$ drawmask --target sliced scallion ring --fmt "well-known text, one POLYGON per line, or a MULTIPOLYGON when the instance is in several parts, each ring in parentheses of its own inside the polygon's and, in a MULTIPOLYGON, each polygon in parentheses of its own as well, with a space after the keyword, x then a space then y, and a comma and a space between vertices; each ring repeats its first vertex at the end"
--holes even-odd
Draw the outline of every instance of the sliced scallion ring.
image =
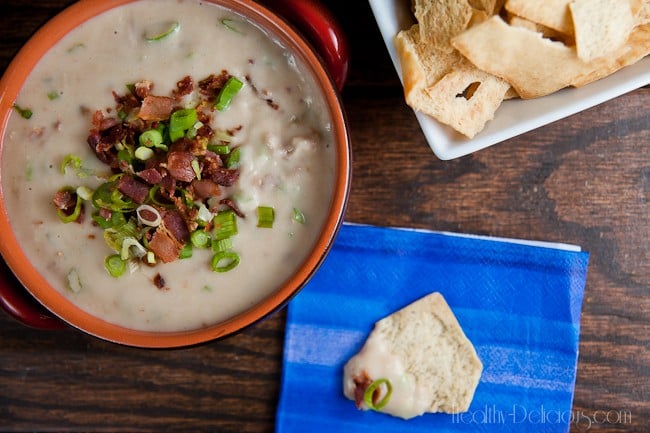
POLYGON ((137 217, 140 224, 146 225, 151 227, 155 227, 159 226, 163 219, 157 209, 147 204, 144 204, 139 206, 136 210, 137 217))
POLYGON ((175 21, 170 23, 168 28, 162 32, 151 35, 145 34, 145 39, 151 42, 155 41, 159 41, 166 38, 176 32, 180 29, 180 22, 175 21))
POLYGON ((258 222, 257 227, 264 228, 272 228, 275 216, 274 212, 274 208, 269 206, 259 206, 257 209, 258 218, 258 222))
POLYGON ((240 263, 240 259, 239 255, 235 252, 231 251, 222 251, 217 253, 213 256, 212 263, 212 267, 213 271, 218 272, 226 272, 231 270, 236 267, 240 263))
POLYGON ((209 234, 203 230, 200 229, 195 231, 190 234, 190 240, 193 246, 197 248, 207 248, 210 246, 211 238, 209 234))
POLYGON ((237 78, 232 75, 221 90, 217 97, 215 104, 215 108, 220 111, 224 111, 229 107, 231 102, 234 97, 243 87, 244 83, 237 78))
POLYGON ((364 393, 364 401, 369 408, 369 409, 377 411, 381 410, 389 402, 392 392, 392 384, 388 379, 382 378, 374 381, 367 387, 364 393), (386 391, 382 399, 375 404, 373 401, 374 400, 373 396, 376 390, 380 388, 381 385, 385 385, 386 391))
POLYGON ((124 274, 127 268, 126 260, 125 262, 118 254, 112 254, 114 255, 107 256, 105 260, 105 267, 107 271, 112 277, 117 278, 124 274))

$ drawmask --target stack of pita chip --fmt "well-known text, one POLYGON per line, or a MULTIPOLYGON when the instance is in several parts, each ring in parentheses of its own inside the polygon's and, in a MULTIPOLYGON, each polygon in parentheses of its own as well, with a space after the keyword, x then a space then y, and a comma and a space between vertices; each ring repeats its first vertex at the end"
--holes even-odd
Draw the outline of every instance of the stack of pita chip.
POLYGON ((417 23, 396 35, 395 42, 401 64, 406 103, 411 107, 433 117, 469 138, 478 134, 493 117, 503 100, 516 97, 527 99, 541 97, 570 86, 581 87, 634 63, 650 53, 650 0, 411 0, 417 23))

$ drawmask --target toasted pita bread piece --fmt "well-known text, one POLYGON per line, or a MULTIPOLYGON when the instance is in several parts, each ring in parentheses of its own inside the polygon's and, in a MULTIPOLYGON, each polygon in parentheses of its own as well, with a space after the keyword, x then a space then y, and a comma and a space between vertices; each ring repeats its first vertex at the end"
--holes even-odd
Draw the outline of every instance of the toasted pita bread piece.
POLYGON ((543 38, 541 34, 521 27, 509 26, 498 16, 493 16, 488 20, 464 32, 452 41, 454 47, 477 67, 510 83, 521 97, 527 99, 546 95, 568 86, 576 76, 590 71, 589 66, 578 58, 574 49, 567 47, 562 43, 543 38))
POLYGON ((469 4, 467 0, 414 0, 414 14, 419 25, 420 35, 421 40, 433 45, 438 49, 447 52, 453 51, 450 42, 452 38, 467 28, 471 18, 473 9, 469 4))
POLYGON ((429 412, 461 413, 468 411, 481 375, 483 366, 472 344, 467 338, 448 304, 440 293, 435 292, 378 321, 360 352, 350 359, 344 367, 343 390, 346 397, 355 401, 359 409, 365 410, 370 409, 363 397, 371 384, 382 379, 383 383, 371 402, 377 404, 387 393, 386 382, 390 382, 392 392, 385 406, 376 410, 407 419, 429 412))
POLYGON ((561 42, 568 46, 572 46, 576 44, 573 36, 565 34, 543 25, 515 15, 510 15, 507 19, 509 25, 514 26, 522 27, 541 34, 545 38, 561 42))
POLYGON ((633 64, 650 54, 650 23, 635 27, 627 41, 622 48, 621 47, 615 55, 600 58, 589 63, 589 70, 573 78, 570 84, 575 87, 580 87, 605 77, 625 67, 633 64))
POLYGON ((475 9, 481 10, 486 12, 489 16, 499 13, 499 12, 505 3, 506 0, 469 0, 469 4, 475 9))
POLYGON ((431 98, 426 112, 441 122, 448 125, 469 138, 473 138, 477 133, 484 129, 486 123, 494 118, 494 114, 504 99, 510 85, 503 80, 477 68, 468 61, 464 61, 457 64, 455 68, 434 85, 424 90, 431 98))
POLYGON ((505 8, 508 12, 533 22, 538 23, 568 35, 573 35, 573 25, 570 14, 569 5, 573 0, 506 0, 505 8))
POLYGON ((430 98, 423 90, 433 85, 445 75, 452 70, 453 66, 463 58, 456 50, 450 53, 439 50, 432 43, 421 43, 419 25, 415 24, 410 29, 399 32, 395 39, 395 46, 400 62, 406 103, 416 110, 421 111, 427 107, 430 102, 430 98))
POLYGON ((631 9, 629 0, 575 0, 569 6, 573 22, 578 57, 586 62, 602 57, 610 55, 620 48, 627 40, 636 23, 636 19, 631 9))

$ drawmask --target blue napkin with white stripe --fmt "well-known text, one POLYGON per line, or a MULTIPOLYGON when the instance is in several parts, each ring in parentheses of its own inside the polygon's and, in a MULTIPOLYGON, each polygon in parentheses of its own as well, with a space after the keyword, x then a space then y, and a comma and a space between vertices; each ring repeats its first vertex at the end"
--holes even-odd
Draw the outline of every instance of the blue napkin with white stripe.
POLYGON ((536 243, 411 230, 344 224, 328 257, 313 278, 288 306, 281 391, 276 420, 276 433, 351 433, 371 431, 375 433, 434 432, 493 432, 562 433, 569 432, 577 360, 581 309, 589 254, 569 245, 536 243), (470 409, 464 414, 427 414, 407 421, 380 413, 359 411, 342 393, 343 366, 362 346, 376 321, 435 290, 442 293, 483 362, 484 369, 470 409))

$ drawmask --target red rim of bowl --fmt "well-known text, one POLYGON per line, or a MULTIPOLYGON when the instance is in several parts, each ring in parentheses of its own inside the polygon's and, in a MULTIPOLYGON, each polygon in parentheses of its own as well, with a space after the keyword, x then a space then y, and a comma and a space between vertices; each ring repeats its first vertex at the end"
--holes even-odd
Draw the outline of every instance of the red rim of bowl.
MULTIPOLYGON (((134 330, 110 323, 85 312, 48 284, 32 265, 24 254, 11 228, 4 200, 4 193, 1 187, 2 175, 0 170, 0 232, 3 238, 0 248, 3 257, 23 286, 42 304, 55 315, 72 326, 86 333, 108 341, 131 346, 153 348, 169 348, 193 345, 225 337, 248 327, 283 307, 306 284, 325 258, 343 221, 351 177, 351 151, 344 110, 338 94, 328 74, 308 43, 284 21, 262 6, 250 0, 203 0, 212 3, 221 5, 245 16, 258 24, 300 56, 321 87, 331 114, 337 153, 337 170, 335 190, 327 219, 313 249, 294 275, 277 290, 254 306, 228 320, 200 329, 175 332, 157 332, 134 330)), ((12 105, 29 73, 44 54, 72 29, 93 17, 109 10, 138 0, 82 0, 64 10, 49 21, 35 33, 16 55, 0 80, 0 140, 3 140, 12 105)), ((0 159, 3 145, 0 141, 0 159)))

